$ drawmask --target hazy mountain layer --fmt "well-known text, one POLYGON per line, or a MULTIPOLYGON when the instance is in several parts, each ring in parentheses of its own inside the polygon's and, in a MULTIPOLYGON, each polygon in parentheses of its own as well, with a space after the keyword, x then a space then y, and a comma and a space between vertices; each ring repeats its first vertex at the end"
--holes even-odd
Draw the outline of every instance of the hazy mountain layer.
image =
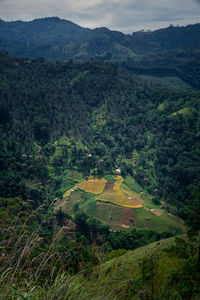
POLYGON ((8 22, 0 21, 0 51, 7 51, 14 55, 33 58, 34 57, 42 56, 48 59, 67 59, 71 58, 82 59, 89 59, 99 57, 105 59, 120 59, 123 57, 131 57, 136 54, 141 54, 153 52, 158 52, 181 49, 197 49, 200 45, 200 24, 190 25, 183 27, 170 27, 151 32, 144 32, 142 31, 127 35, 117 31, 112 31, 106 28, 99 28, 93 29, 83 28, 69 21, 60 19, 56 17, 39 19, 30 22, 18 21, 8 22))

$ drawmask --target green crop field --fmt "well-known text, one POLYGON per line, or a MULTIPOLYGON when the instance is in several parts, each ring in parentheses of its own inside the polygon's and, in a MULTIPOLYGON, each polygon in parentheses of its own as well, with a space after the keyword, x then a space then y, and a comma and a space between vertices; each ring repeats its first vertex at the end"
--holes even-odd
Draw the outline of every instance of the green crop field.
POLYGON ((140 197, 144 204, 144 207, 151 209, 153 208, 161 210, 163 209, 162 206, 163 205, 157 205, 152 202, 152 196, 148 195, 145 193, 141 192, 140 195, 140 197))
POLYGON ((83 195, 81 201, 79 203, 79 207, 85 212, 89 215, 93 217, 96 217, 96 211, 97 209, 96 202, 94 194, 83 192, 83 195))
POLYGON ((183 223, 184 222, 177 218, 174 219, 171 215, 164 213, 163 213, 159 216, 150 211, 149 212, 146 208, 143 208, 139 209, 134 209, 136 217, 136 228, 146 228, 157 231, 157 232, 168 231, 166 230, 176 233, 180 232, 185 231, 185 227, 183 223))
POLYGON ((114 204, 116 197, 115 192, 111 190, 107 190, 105 191, 101 194, 97 196, 96 197, 97 200, 101 200, 107 202, 113 202, 114 204))
POLYGON ((103 223, 110 224, 111 228, 113 229, 117 227, 119 228, 121 223, 122 218, 123 210, 122 208, 116 205, 113 205, 108 203, 104 203, 98 202, 97 214, 97 218, 103 222, 103 223))
POLYGON ((128 187, 129 187, 130 190, 135 192, 139 194, 140 193, 144 191, 142 187, 138 184, 132 176, 129 175, 124 179, 123 184, 126 185, 128 187))
MULTIPOLYGON (((78 183, 63 194, 63 198, 56 202, 54 207, 55 211, 61 208, 66 212, 70 214, 74 212, 73 208, 75 203, 78 203, 80 209, 81 209, 91 217, 95 217, 104 223, 109 225, 111 229, 119 229, 124 226, 123 211, 123 207, 133 207, 135 212, 136 224, 136 228, 146 228, 157 231, 157 232, 168 231, 176 233, 185 232, 185 227, 180 219, 167 213, 162 205, 155 205, 152 201, 152 197, 146 193, 136 181, 129 175, 124 179, 120 176, 115 176, 115 182, 113 186, 112 185, 114 178, 110 175, 106 175, 105 178, 98 178, 90 177, 89 180, 78 183), (104 189, 106 182, 111 185, 108 189, 104 189), (93 192, 86 192, 90 190, 93 192)), ((76 172, 66 174, 72 178, 81 180, 80 174, 76 172)), ((128 227, 132 226, 134 225, 128 223, 128 227)))
POLYGON ((70 214, 73 212, 73 205, 81 200, 83 196, 84 192, 83 192, 80 190, 74 190, 73 192, 72 190, 68 198, 66 199, 65 200, 65 211, 70 214))

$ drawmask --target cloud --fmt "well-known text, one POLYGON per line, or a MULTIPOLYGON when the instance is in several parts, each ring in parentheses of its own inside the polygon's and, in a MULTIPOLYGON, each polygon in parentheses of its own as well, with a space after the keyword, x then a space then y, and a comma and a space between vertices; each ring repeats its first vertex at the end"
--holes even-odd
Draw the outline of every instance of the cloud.
POLYGON ((183 25, 186 24, 199 22, 200 8, 200 0, 122 0, 75 0, 19 0, 15 1, 11 0, 0 0, 0 18, 7 20, 18 20, 16 19, 29 20, 49 16, 56 16, 70 20, 82 26, 91 28, 103 26, 109 27, 111 29, 119 30, 125 32, 132 32, 143 28, 145 29, 149 28, 153 29, 168 26, 170 23, 183 25))

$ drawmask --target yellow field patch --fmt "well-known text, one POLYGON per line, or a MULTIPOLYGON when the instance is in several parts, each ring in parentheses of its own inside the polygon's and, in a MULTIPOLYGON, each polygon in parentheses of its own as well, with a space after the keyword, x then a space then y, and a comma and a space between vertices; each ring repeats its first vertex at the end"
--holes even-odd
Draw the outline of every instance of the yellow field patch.
POLYGON ((138 197, 135 198, 127 192, 129 191, 123 188, 121 191, 122 186, 121 185, 124 179, 119 175, 115 177, 115 182, 113 188, 113 190, 104 190, 107 182, 107 180, 103 178, 99 179, 91 176, 86 180, 85 181, 75 185, 74 187, 68 190, 63 194, 63 198, 55 204, 55 209, 58 209, 60 207, 64 208, 66 200, 70 195, 70 193, 79 188, 87 192, 98 195, 95 199, 100 200, 107 202, 107 201, 124 207, 135 208, 139 208, 143 207, 142 202, 143 201, 138 201, 139 195, 134 195, 138 197))
POLYGON ((124 207, 135 208, 139 208, 143 207, 142 202, 139 198, 140 201, 138 201, 139 196, 138 194, 134 195, 138 197, 134 197, 133 195, 129 195, 127 191, 122 191, 121 188, 122 187, 121 185, 123 181, 123 178, 119 175, 120 176, 115 176, 115 182, 113 188, 113 190, 106 190, 101 194, 96 197, 97 200, 100 200, 106 202, 110 202, 124 207))
POLYGON ((99 194, 103 192, 106 184, 107 182, 104 178, 98 179, 99 178, 89 177, 89 179, 79 184, 78 187, 83 190, 87 192, 95 194, 99 194))
POLYGON ((123 178, 119 175, 120 176, 116 176, 115 179, 116 180, 114 184, 113 190, 114 190, 116 195, 115 202, 117 204, 125 207, 136 208, 141 208, 142 206, 142 204, 138 204, 134 203, 134 201, 128 197, 123 194, 120 188, 121 183, 123 182, 123 178))
POLYGON ((78 184, 77 184, 72 188, 71 188, 66 191, 65 192, 63 195, 63 197, 64 199, 70 196, 70 193, 77 189, 78 188, 78 184))

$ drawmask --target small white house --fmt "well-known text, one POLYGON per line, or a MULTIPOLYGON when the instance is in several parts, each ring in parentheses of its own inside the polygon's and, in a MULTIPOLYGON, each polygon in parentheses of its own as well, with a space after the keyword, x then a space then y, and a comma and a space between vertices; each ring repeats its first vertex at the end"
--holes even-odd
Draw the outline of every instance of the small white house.
POLYGON ((115 170, 116 174, 121 174, 121 170, 122 169, 118 168, 115 170))

